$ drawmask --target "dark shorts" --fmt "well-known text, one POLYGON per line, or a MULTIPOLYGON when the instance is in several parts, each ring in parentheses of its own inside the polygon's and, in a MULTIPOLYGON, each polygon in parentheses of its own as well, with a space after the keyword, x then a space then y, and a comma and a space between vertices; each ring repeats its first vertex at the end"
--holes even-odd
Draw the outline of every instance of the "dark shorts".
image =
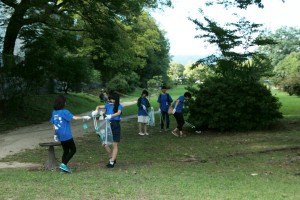
POLYGON ((120 142, 121 129, 120 122, 121 121, 113 120, 111 122, 110 120, 111 130, 112 128, 113 140, 115 142, 120 142))

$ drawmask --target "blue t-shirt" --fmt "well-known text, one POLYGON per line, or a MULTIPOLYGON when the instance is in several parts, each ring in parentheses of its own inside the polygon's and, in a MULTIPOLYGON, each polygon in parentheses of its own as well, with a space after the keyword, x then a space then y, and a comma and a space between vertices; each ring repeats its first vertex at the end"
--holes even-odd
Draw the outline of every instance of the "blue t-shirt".
MULTIPOLYGON (((146 111, 141 107, 139 107, 138 110, 138 116, 148 116, 148 112, 146 111)), ((141 97, 141 99, 140 97, 141 105, 144 105, 148 110, 147 105, 148 103, 149 105, 148 99, 144 98, 146 97, 141 97)))
MULTIPOLYGON (((115 112, 113 111, 114 107, 114 105, 115 104, 109 103, 105 105, 106 114, 114 114, 115 112)), ((121 115, 117 116, 113 116, 110 120, 111 121, 120 121, 122 119, 121 115)), ((120 105, 119 103, 118 110, 121 110, 121 112, 123 108, 121 104, 120 105)))
POLYGON ((166 94, 160 94, 158 98, 157 102, 160 103, 160 107, 161 111, 166 112, 168 111, 169 107, 171 104, 171 103, 173 100, 169 94, 165 93, 166 94))
POLYGON ((184 96, 180 96, 174 103, 172 107, 174 108, 177 100, 179 100, 179 102, 176 108, 176 112, 177 112, 181 113, 184 106, 184 102, 185 98, 184 96))
POLYGON ((52 116, 50 120, 50 121, 54 126, 56 134, 58 137, 59 141, 66 141, 73 138, 71 131, 70 122, 74 115, 67 110, 65 109, 61 109, 63 110, 55 110, 52 112, 52 116))

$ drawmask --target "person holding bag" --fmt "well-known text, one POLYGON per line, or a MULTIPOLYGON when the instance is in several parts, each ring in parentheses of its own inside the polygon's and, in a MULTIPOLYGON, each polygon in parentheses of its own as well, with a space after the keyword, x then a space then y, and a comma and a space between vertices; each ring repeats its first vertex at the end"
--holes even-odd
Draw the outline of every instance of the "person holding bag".
POLYGON ((147 98, 148 94, 149 95, 147 90, 143 90, 141 96, 142 97, 139 97, 137 102, 138 112, 138 116, 139 132, 138 134, 143 136, 146 135, 146 136, 150 134, 147 131, 147 125, 149 121, 149 117, 148 110, 150 108, 150 104, 148 99, 147 98))
POLYGON ((103 109, 105 109, 106 119, 108 119, 110 122, 113 138, 112 151, 108 145, 103 145, 104 148, 106 152, 109 157, 109 161, 107 165, 105 165, 109 168, 114 168, 115 165, 118 152, 118 143, 120 142, 121 132, 121 128, 120 124, 123 107, 120 103, 120 99, 118 95, 117 94, 113 94, 108 96, 109 103, 108 103, 104 105, 100 105, 96 107, 96 110, 103 109))
POLYGON ((72 171, 67 165, 76 152, 76 147, 71 130, 70 122, 72 119, 77 120, 83 119, 88 120, 92 118, 89 116, 76 116, 72 114, 69 110, 65 109, 66 101, 66 97, 62 96, 64 95, 59 95, 55 100, 54 105, 54 109, 50 121, 53 125, 55 131, 54 140, 58 142, 59 141, 60 141, 63 149, 62 162, 59 166, 59 169, 60 167, 62 173, 65 172, 72 173, 72 171))
POLYGON ((178 97, 178 98, 172 106, 173 110, 172 112, 174 117, 175 117, 177 123, 177 127, 172 131, 172 134, 177 137, 181 137, 185 136, 182 131, 184 123, 185 123, 184 119, 183 114, 184 101, 189 101, 187 100, 191 99, 191 94, 189 92, 185 92, 183 96, 178 97), (179 130, 179 134, 177 133, 179 130))

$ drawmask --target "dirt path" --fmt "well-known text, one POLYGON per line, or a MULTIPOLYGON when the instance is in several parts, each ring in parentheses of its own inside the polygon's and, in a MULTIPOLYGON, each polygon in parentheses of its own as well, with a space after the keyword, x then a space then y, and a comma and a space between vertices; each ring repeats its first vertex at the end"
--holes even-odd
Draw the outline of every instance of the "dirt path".
MULTIPOLYGON (((33 165, 29 163, 5 162, 1 162, 1 160, 7 156, 15 154, 23 151, 27 149, 33 149, 39 147, 39 143, 53 141, 53 132, 52 125, 48 122, 43 122, 43 123, 36 125, 29 126, 16 129, 4 134, 0 135, 0 169, 5 168, 27 167, 33 165)), ((83 136, 85 132, 90 132, 94 130, 93 124, 92 120, 88 121, 88 129, 86 130, 83 129, 83 120, 72 120, 71 125, 72 131, 74 138, 78 137, 83 136)), ((131 102, 126 102, 120 103, 124 106, 132 105, 136 103, 136 101, 131 102)), ((90 111, 89 113, 84 113, 80 115, 90 115, 90 111)))

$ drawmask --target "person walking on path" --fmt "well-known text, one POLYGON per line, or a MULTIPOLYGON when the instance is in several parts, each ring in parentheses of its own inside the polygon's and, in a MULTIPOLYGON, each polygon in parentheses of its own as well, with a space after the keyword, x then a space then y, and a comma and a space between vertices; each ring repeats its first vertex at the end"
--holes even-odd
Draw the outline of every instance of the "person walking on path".
POLYGON ((169 117, 168 110, 170 106, 173 101, 172 97, 165 91, 167 90, 166 86, 162 86, 161 89, 161 93, 158 97, 157 101, 158 105, 158 110, 160 113, 160 132, 165 131, 163 130, 168 131, 169 129, 170 121, 169 117), (166 126, 165 128, 164 130, 164 126, 166 126))
POLYGON ((143 90, 141 96, 142 97, 139 97, 137 102, 138 110, 138 116, 139 132, 138 134, 143 136, 144 135, 149 135, 147 131, 147 125, 149 120, 148 111, 149 107, 150 109, 150 104, 148 98, 147 100, 148 92, 147 90, 143 90))
POLYGON ((112 130, 113 138, 112 151, 108 145, 103 145, 104 148, 106 152, 109 157, 110 158, 108 163, 106 166, 109 168, 114 168, 115 165, 118 152, 118 143, 120 142, 121 132, 121 128, 120 124, 123 107, 120 103, 120 100, 119 95, 115 94, 111 95, 110 94, 108 98, 110 102, 104 105, 100 105, 96 107, 96 110, 101 109, 105 109, 106 117, 106 118, 110 120, 111 130, 112 130))
POLYGON ((184 101, 188 101, 191 97, 191 94, 189 92, 185 92, 184 95, 179 97, 172 106, 173 108, 173 112, 172 112, 174 117, 175 117, 177 123, 177 127, 172 131, 172 134, 177 137, 181 137, 185 136, 182 131, 184 123, 185 123, 184 119, 183 114, 184 101), (179 130, 179 134, 177 133, 179 130))
POLYGON ((69 110, 65 109, 64 108, 66 104, 66 99, 64 96, 60 95, 55 99, 54 106, 54 111, 52 112, 52 116, 50 120, 54 127, 55 132, 54 139, 56 141, 60 141, 63 149, 62 162, 59 167, 61 170, 61 172, 67 172, 72 173, 72 171, 67 165, 76 152, 76 147, 71 130, 70 122, 72 119, 77 120, 83 119, 88 120, 92 118, 88 116, 74 116, 69 110))

